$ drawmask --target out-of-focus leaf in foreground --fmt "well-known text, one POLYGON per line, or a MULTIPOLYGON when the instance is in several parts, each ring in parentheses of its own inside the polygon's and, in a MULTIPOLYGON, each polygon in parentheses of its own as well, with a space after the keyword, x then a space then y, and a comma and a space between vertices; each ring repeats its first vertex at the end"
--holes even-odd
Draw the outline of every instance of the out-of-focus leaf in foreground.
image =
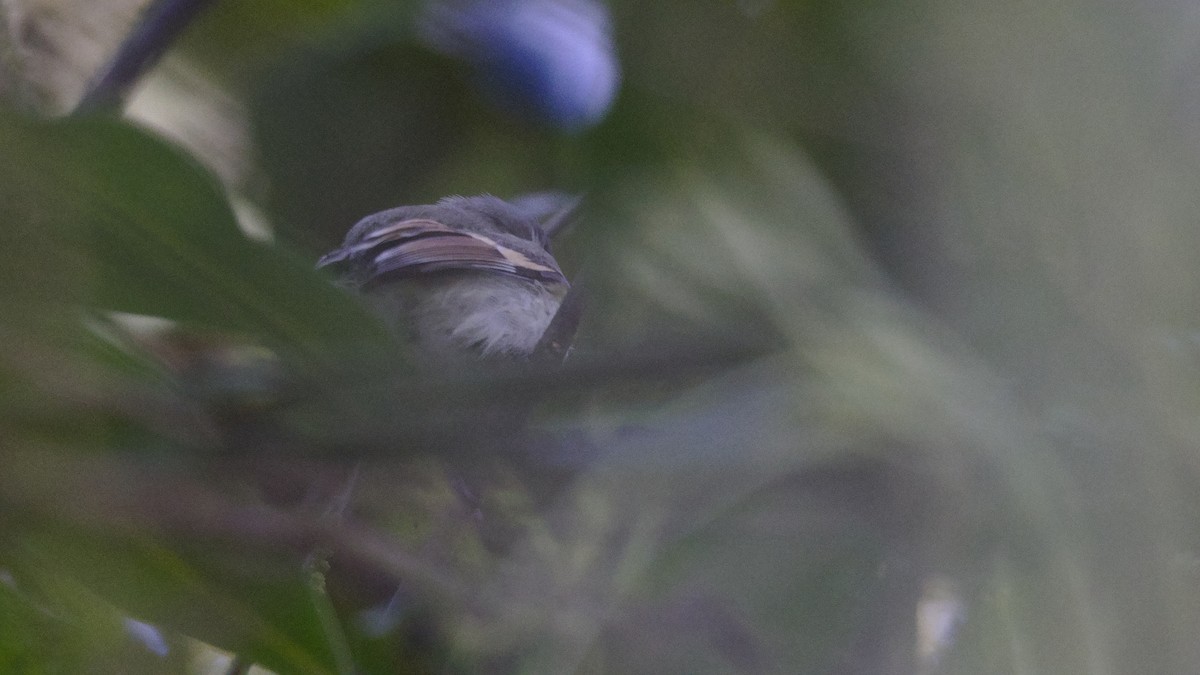
MULTIPOLYGON (((68 632, 71 622, 93 623, 86 609, 119 628, 95 638, 93 650, 116 648, 132 639, 121 630, 124 612, 163 623, 164 631, 184 631, 286 671, 337 671, 337 628, 323 596, 302 568, 303 548, 288 549, 265 570, 250 563, 257 555, 232 554, 236 562, 220 562, 220 546, 191 548, 160 532, 177 512, 194 519, 200 507, 186 496, 204 490, 198 475, 187 470, 197 450, 211 451, 221 446, 210 408, 133 342, 105 334, 98 312, 116 310, 171 319, 191 330, 216 331, 270 346, 295 371, 327 368, 335 358, 365 353, 386 340, 375 322, 303 260, 244 237, 213 178, 177 150, 122 122, 99 120, 37 122, 6 115, 0 119, 0 187, 4 207, 0 347, 4 479, 0 483, 6 545, 0 566, 13 582, 5 590, 23 602, 23 611, 46 612, 46 622, 68 632), (90 609, 57 602, 73 582, 105 597, 90 609), (170 496, 154 490, 172 484, 170 496)), ((237 502, 227 492, 215 503, 237 502)))
POLYGON ((148 315, 255 336, 291 355, 315 359, 383 340, 380 331, 359 307, 312 270, 306 262, 283 251, 250 241, 239 231, 231 211, 215 180, 182 153, 125 123, 95 119, 37 122, 6 116, 0 119, 0 172, 10 222, 8 235, 34 241, 46 263, 28 271, 29 278, 22 286, 42 287, 44 274, 66 303, 76 300, 88 307, 148 315))

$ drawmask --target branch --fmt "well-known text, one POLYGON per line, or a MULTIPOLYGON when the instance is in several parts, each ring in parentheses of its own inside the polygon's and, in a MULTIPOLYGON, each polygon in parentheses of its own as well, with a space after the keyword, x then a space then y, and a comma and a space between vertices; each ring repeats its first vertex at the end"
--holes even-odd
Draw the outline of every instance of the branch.
POLYGON ((133 86, 144 73, 152 68, 193 19, 215 0, 153 0, 119 48, 117 53, 90 83, 74 113, 82 114, 120 109, 133 86))

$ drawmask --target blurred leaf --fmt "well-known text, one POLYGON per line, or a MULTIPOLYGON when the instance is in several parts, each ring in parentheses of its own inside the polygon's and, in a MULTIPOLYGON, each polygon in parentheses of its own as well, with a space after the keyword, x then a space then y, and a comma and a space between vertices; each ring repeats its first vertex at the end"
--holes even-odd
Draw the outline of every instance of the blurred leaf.
POLYGON ((37 673, 72 672, 114 672, 155 674, 186 673, 186 657, 179 645, 163 640, 152 647, 130 633, 128 620, 121 612, 78 584, 59 579, 55 588, 46 588, 36 574, 26 574, 22 568, 7 568, 0 575, 0 666, 4 672, 37 673))
POLYGON ((125 123, 94 119, 39 123, 5 117, 0 122, 0 173, 4 202, 14 209, 25 236, 49 239, 48 255, 51 265, 66 255, 80 288, 69 289, 93 307, 150 315, 258 336, 286 354, 301 355, 318 363, 331 353, 379 343, 383 333, 358 305, 299 260, 285 251, 251 242, 239 232, 228 205, 211 176, 176 150, 125 123))
MULTIPOLYGON (((670 343, 668 336, 721 336, 734 342, 777 344, 802 339, 813 316, 831 312, 844 293, 875 288, 880 280, 853 237, 852 222, 825 178, 814 168, 801 149, 776 136, 757 134, 737 125, 683 115, 669 131, 657 136, 659 146, 643 143, 627 173, 604 176, 592 210, 571 243, 584 251, 596 299, 581 333, 582 339, 633 341, 651 334, 670 343), (687 138, 711 135, 713 140, 699 146, 687 138)), ((637 136, 641 121, 625 120, 619 112, 611 124, 637 136)), ((611 130, 602 127, 597 142, 611 130)))
MULTIPOLYGON (((345 638, 324 594, 321 555, 293 537, 270 538, 281 518, 272 509, 244 507, 232 488, 217 490, 201 483, 185 462, 146 462, 136 457, 80 456, 76 449, 25 446, 5 450, 6 473, 0 480, 0 499, 5 505, 4 534, 10 543, 0 555, 0 565, 49 604, 75 614, 71 602, 85 589, 111 604, 107 621, 120 623, 126 615, 249 657, 283 672, 347 672, 345 638), (260 537, 241 536, 242 546, 230 545, 247 531, 264 535, 260 537)), ((78 620, 91 626, 86 616, 78 620)))
POLYGON ((39 582, 52 588, 66 583, 63 578, 74 578, 138 618, 192 636, 280 672, 327 673, 339 672, 330 642, 341 638, 330 635, 312 590, 313 579, 308 577, 295 556, 272 561, 259 557, 256 561, 240 556, 222 559, 218 550, 184 552, 146 540, 88 536, 80 531, 64 530, 27 536, 20 551, 25 562, 44 575, 39 582))

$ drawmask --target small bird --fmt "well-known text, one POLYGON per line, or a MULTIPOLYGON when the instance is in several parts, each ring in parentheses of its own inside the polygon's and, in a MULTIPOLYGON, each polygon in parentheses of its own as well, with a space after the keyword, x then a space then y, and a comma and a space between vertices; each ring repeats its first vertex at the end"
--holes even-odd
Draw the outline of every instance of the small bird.
POLYGON ((421 356, 439 363, 461 361, 465 355, 489 359, 530 357, 558 309, 570 285, 550 251, 548 236, 532 211, 488 194, 470 197, 452 196, 431 205, 408 206, 386 210, 366 217, 353 226, 340 247, 319 259, 318 267, 338 271, 342 284, 362 294, 375 311, 412 342, 421 356))

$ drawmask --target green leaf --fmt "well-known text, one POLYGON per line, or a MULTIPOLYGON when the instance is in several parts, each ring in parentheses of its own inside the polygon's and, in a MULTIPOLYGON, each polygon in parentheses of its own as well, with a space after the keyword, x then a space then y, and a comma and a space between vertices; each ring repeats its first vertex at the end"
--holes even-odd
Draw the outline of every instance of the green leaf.
POLYGON ((363 309, 311 268, 311 263, 278 248, 253 242, 242 234, 215 179, 181 151, 124 122, 98 119, 74 119, 46 123, 0 116, 0 199, 8 208, 8 228, 16 228, 17 236, 51 242, 36 247, 48 264, 72 271, 63 299, 78 298, 93 307, 161 317, 256 336, 284 354, 322 362, 330 352, 341 352, 383 342, 382 331, 363 309))
POLYGON ((91 535, 70 529, 43 530, 25 537, 16 558, 37 580, 44 593, 63 595, 79 585, 101 595, 133 617, 191 636, 282 673, 343 673, 334 655, 340 635, 332 634, 324 601, 296 556, 267 556, 250 553, 232 554, 217 548, 169 544, 146 537, 130 538, 91 535))
POLYGON ((0 672, 13 673, 118 672, 134 675, 149 674, 187 673, 187 654, 171 636, 159 630, 160 644, 147 644, 131 633, 129 617, 79 584, 65 579, 58 579, 52 587, 45 584, 46 577, 18 567, 0 572, 0 672))

